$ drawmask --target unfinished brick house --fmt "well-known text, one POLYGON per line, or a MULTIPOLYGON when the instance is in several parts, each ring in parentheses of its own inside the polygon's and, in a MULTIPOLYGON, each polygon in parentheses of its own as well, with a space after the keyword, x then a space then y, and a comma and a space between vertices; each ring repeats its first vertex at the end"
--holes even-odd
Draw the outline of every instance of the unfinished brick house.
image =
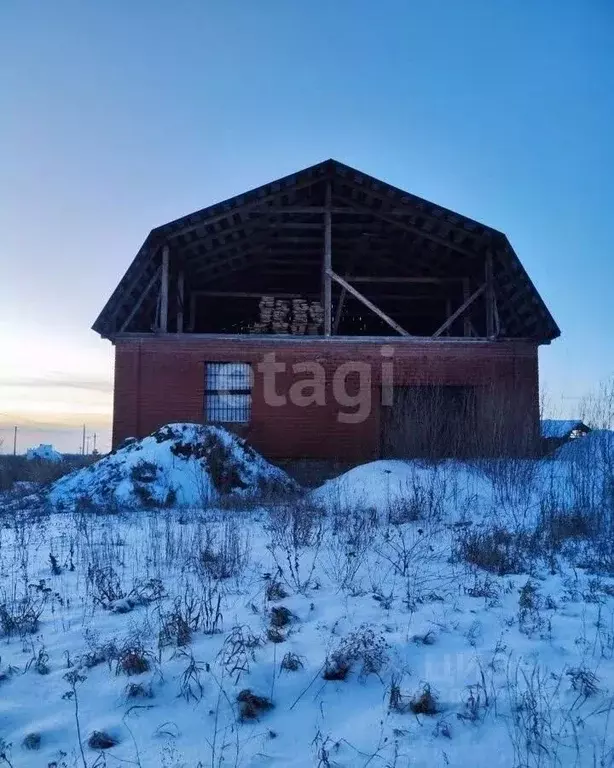
POLYGON ((538 349, 561 333, 504 234, 336 162, 328 160, 152 230, 93 327, 116 346, 113 445, 130 436, 141 437, 165 423, 180 421, 222 424, 239 432, 260 452, 273 459, 320 459, 355 462, 382 457, 459 456, 535 453, 539 444, 538 349))

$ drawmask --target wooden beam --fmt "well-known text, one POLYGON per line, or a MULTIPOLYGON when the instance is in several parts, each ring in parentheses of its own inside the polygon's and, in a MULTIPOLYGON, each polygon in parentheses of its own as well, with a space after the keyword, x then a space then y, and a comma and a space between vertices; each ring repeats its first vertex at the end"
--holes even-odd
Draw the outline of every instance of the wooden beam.
POLYGON ((331 282, 332 266, 332 215, 331 211, 332 203, 332 186, 329 179, 326 185, 326 200, 324 216, 324 238, 322 299, 324 314, 324 335, 327 337, 332 335, 332 286, 331 282))
POLYGON ((190 297, 189 320, 189 331, 193 333, 195 328, 196 314, 196 301, 197 297, 195 292, 191 292, 190 297))
POLYGON ((168 311, 169 289, 169 274, 170 254, 168 245, 164 245, 162 251, 161 283, 160 284, 160 331, 166 334, 168 327, 168 311))
POLYGON ((444 284, 458 282, 464 280, 464 278, 456 277, 443 278, 437 277, 414 277, 398 276, 394 277, 366 276, 349 276, 345 278, 350 282, 379 283, 384 283, 388 282, 397 283, 435 284, 444 284))
MULTIPOLYGON (((203 215, 198 221, 187 224, 174 231, 170 231, 166 236, 170 240, 206 225, 212 224, 222 220, 231 218, 236 214, 242 215, 262 208, 264 213, 269 214, 278 210, 272 208, 266 204, 278 198, 312 186, 322 181, 322 177, 312 177, 296 185, 288 182, 287 186, 281 186, 275 191, 270 192, 248 202, 238 202, 233 205, 222 203, 189 215, 187 219, 197 216, 203 215), (219 213, 206 214, 207 210, 220 210, 219 213)), ((301 212, 299 208, 293 211, 291 206, 286 206, 287 212, 301 212)), ((284 213, 284 207, 280 206, 279 211, 284 213)), ((309 212, 313 211, 310 207, 309 212)))
POLYGON ((410 334, 370 301, 358 291, 349 283, 331 270, 330 273, 330 277, 343 287, 349 293, 361 302, 391 327, 401 335, 405 336, 409 336, 410 334))
POLYGON ((340 295, 338 304, 336 310, 332 331, 333 335, 337 335, 340 323, 347 294, 347 290, 344 288, 342 288, 340 295))
POLYGON ((147 285, 140 295, 129 314, 122 324, 119 330, 119 333, 123 333, 139 310, 143 302, 147 295, 151 290, 155 283, 159 280, 161 269, 159 266, 156 271, 155 271, 147 285))
MULTIPOLYGON (((151 262, 155 257, 160 244, 156 244, 149 254, 144 256, 144 260, 130 284, 128 288, 119 292, 119 285, 116 290, 118 296, 110 312, 110 319, 114 319, 122 308, 126 297, 129 298, 132 293, 139 285, 142 279, 147 273, 151 266, 151 262)), ((127 274, 120 283, 126 278, 127 274)))
POLYGON ((245 291, 203 290, 197 290, 193 292, 193 296, 240 298, 262 298, 263 295, 270 295, 276 298, 293 299, 303 298, 310 296, 314 298, 318 298, 319 294, 315 293, 285 293, 274 291, 245 291))
MULTIPOLYGON (((411 225, 404 221, 400 221, 388 211, 375 209, 363 204, 361 204, 351 198, 339 197, 343 202, 353 206, 356 210, 364 213, 368 213, 379 219, 383 220, 409 232, 416 234, 425 239, 430 240, 467 256, 475 257, 475 252, 457 244, 432 232, 423 229, 417 226, 411 225)), ((407 215, 412 215, 409 211, 407 215)))
MULTIPOLYGON (((463 318, 463 336, 468 337, 472 336, 472 327, 470 319, 467 313, 463 318)), ((469 278, 463 278, 463 302, 467 301, 470 295, 470 283, 469 278)))
POLYGON ((493 338, 495 334, 494 303, 493 267, 493 261, 492 252, 489 248, 486 253, 485 260, 485 276, 486 294, 485 298, 486 308, 486 334, 488 338, 493 338))
POLYGON ((432 336, 432 338, 437 338, 451 326, 457 318, 461 316, 468 308, 486 289, 486 284, 482 284, 474 293, 469 296, 457 310, 451 315, 448 318, 432 336))
POLYGON ((177 300, 178 304, 177 309, 177 333, 183 333, 184 327, 184 308, 185 286, 185 274, 183 269, 180 269, 178 274, 177 291, 177 300))

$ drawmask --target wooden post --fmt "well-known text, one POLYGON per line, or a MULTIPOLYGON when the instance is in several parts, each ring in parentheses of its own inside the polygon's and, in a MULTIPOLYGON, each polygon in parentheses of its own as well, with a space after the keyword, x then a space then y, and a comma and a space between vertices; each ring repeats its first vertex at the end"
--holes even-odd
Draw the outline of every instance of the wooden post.
POLYGON ((332 187, 330 179, 326 187, 326 197, 324 219, 324 239, 323 272, 322 276, 323 284, 324 336, 331 336, 332 332, 332 286, 331 282, 332 260, 332 215, 331 211, 332 203, 332 187))
MULTIPOLYGON (((452 306, 451 299, 448 297, 446 300, 446 318, 450 316, 452 313, 452 306)), ((446 336, 450 336, 450 325, 445 332, 446 336)))
POLYGON ((190 294, 189 322, 189 331, 194 333, 196 318, 196 308, 197 292, 192 291, 190 294))
MULTIPOLYGON (((466 313, 463 319, 463 337, 471 337, 471 322, 468 314, 466 313)), ((470 295, 470 284, 468 278, 463 278, 463 303, 466 302, 470 295)))
POLYGON ((161 300, 160 309, 160 330, 162 333, 166 333, 168 329, 168 311, 169 289, 169 249, 168 245, 164 245, 162 252, 162 267, 160 293, 161 300))
POLYGON ((178 306, 177 311, 177 333, 183 333, 184 327, 184 306, 185 284, 185 274, 183 269, 180 269, 178 274, 177 295, 178 306))
POLYGON ((485 263, 485 280, 486 290, 485 294, 486 312, 486 337, 493 338, 495 334, 494 315, 494 297, 493 274, 493 266, 492 251, 489 249, 486 254, 485 263))

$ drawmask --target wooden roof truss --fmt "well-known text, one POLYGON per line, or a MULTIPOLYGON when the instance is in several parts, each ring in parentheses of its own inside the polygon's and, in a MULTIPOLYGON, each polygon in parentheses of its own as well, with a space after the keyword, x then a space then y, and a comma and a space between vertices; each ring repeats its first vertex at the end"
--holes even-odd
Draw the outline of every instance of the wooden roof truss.
POLYGON ((93 327, 108 338, 137 333, 212 333, 245 332, 262 296, 320 302, 324 314, 319 335, 399 335, 404 337, 451 338, 523 338, 545 343, 559 335, 559 330, 504 234, 398 189, 335 161, 330 160, 152 230, 93 327))

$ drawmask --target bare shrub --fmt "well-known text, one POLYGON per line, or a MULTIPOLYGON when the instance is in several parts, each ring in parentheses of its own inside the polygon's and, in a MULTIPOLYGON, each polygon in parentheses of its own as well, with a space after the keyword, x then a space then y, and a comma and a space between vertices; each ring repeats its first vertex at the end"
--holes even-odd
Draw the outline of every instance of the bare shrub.
POLYGON ((597 391, 583 398, 580 407, 580 415, 582 420, 588 425, 593 428, 601 430, 610 430, 614 429, 614 375, 608 379, 603 381, 597 389, 597 391))
POLYGON ((296 654, 291 652, 287 652, 284 656, 281 662, 280 666, 282 670, 289 671, 297 671, 304 666, 303 662, 300 657, 296 654))
POLYGON ((143 646, 137 642, 126 644, 119 652, 116 665, 116 674, 123 673, 129 676, 142 674, 150 670, 152 665, 153 657, 151 653, 145 650, 143 646))
POLYGON ((269 617, 270 625, 267 629, 267 638, 274 643, 280 643, 285 641, 290 625, 296 618, 292 612, 284 606, 276 606, 271 609, 269 617))
POLYGON ((538 483, 541 466, 538 460, 508 457, 504 459, 487 460, 479 462, 478 466, 491 483, 493 494, 493 516, 500 516, 511 520, 515 529, 526 527, 534 506, 536 493, 539 487, 538 483))
POLYGON ((150 699, 154 697, 152 686, 150 684, 134 683, 132 682, 127 684, 124 690, 124 696, 128 699, 150 699))
POLYGON ((272 578, 266 583, 265 594, 265 599, 270 602, 278 601, 287 598, 288 594, 282 583, 277 578, 272 578))
POLYGON ((161 616, 161 628, 159 634, 159 647, 171 646, 182 647, 189 644, 193 633, 202 629, 206 623, 207 612, 203 596, 197 594, 190 584, 185 584, 181 595, 174 599, 171 610, 161 616))
POLYGON ((89 747, 94 750, 104 750, 109 749, 115 746, 119 743, 116 738, 104 731, 93 731, 88 738, 87 742, 89 747))
POLYGON ((529 636, 540 633, 543 637, 549 628, 549 621, 542 616, 540 611, 544 606, 544 601, 536 584, 529 579, 520 590, 518 605, 518 625, 521 632, 529 636))
POLYGON ((449 556, 449 540, 447 532, 442 528, 426 526, 420 527, 413 525, 388 526, 373 544, 376 554, 391 565, 395 573, 403 579, 405 595, 403 600, 410 611, 417 605, 426 601, 443 599, 444 593, 456 590, 456 576, 447 563, 449 556))
POLYGON ((29 751, 34 751, 39 750, 42 742, 42 738, 40 733, 35 732, 31 732, 26 735, 22 742, 23 748, 29 751))
POLYGON ((409 708, 412 713, 416 715, 421 714, 431 716, 438 714, 440 710, 437 698, 431 689, 429 684, 425 683, 420 690, 416 692, 409 702, 409 708))
POLYGON ((39 459, 28 460, 25 456, 2 455, 0 459, 0 491, 10 491, 16 483, 36 483, 45 487, 71 472, 84 466, 91 462, 91 457, 74 457, 56 462, 39 459))
POLYGON ((293 618, 292 612, 284 606, 276 606, 271 609, 270 616, 270 622, 272 627, 278 628, 283 628, 290 624, 293 618))
POLYGON ((286 636, 282 630, 275 627, 271 626, 266 629, 266 636, 269 641, 276 644, 282 643, 286 641, 286 636))
POLYGON ((412 638, 412 642, 418 645, 427 646, 433 645, 436 641, 436 637, 435 633, 431 629, 425 633, 421 634, 415 634, 412 638))
POLYGON ((389 710, 401 714, 405 714, 410 711, 410 703, 411 697, 401 691, 401 675, 393 674, 391 678, 390 687, 388 693, 388 704, 389 710))
POLYGON ((367 510, 354 508, 339 510, 333 515, 331 532, 323 559, 322 567, 329 579, 341 590, 354 590, 358 574, 368 555, 377 525, 377 518, 367 510))
POLYGON ((241 721, 252 720, 258 719, 258 717, 273 708, 273 702, 267 697, 254 694, 250 689, 244 689, 237 695, 237 699, 239 711, 239 717, 241 721))
POLYGON ((549 495, 540 501, 540 512, 535 530, 535 538, 539 542, 541 551, 548 560, 552 572, 556 572, 557 568, 556 556, 561 554, 565 554, 575 559, 579 545, 594 535, 597 521, 591 513, 562 505, 553 495, 549 495))
POLYGON ((87 579, 94 591, 93 596, 94 603, 100 605, 103 609, 108 610, 116 602, 124 599, 126 595, 118 575, 111 566, 102 567, 93 564, 88 567, 87 579))
POLYGON ((129 591, 125 590, 118 575, 112 566, 103 566, 96 564, 88 565, 87 580, 91 587, 94 604, 98 605, 104 609, 119 613, 128 613, 136 607, 149 604, 160 599, 164 596, 164 587, 159 579, 137 580, 129 591))
POLYGON ((512 532, 503 527, 495 525, 488 528, 477 530, 466 529, 461 532, 455 543, 453 555, 456 560, 465 562, 471 565, 496 574, 500 576, 525 572, 530 570, 537 554, 534 537, 529 533, 522 531, 512 532))
POLYGON ((323 672, 324 680, 344 680, 352 668, 357 662, 361 663, 360 676, 364 678, 371 674, 379 674, 388 661, 388 645, 382 635, 378 635, 370 625, 362 625, 357 630, 350 633, 342 639, 333 652, 329 654, 326 660, 323 672))
POLYGON ((177 656, 187 662, 186 666, 180 677, 180 685, 179 696, 185 699, 186 703, 192 700, 198 702, 204 697, 204 686, 202 680, 203 673, 210 671, 208 665, 196 660, 189 649, 181 649, 177 652, 177 656))
POLYGON ((388 501, 388 522, 394 525, 420 521, 431 523, 439 522, 444 516, 447 498, 450 491, 448 477, 444 469, 434 464, 426 476, 415 476, 405 482, 402 493, 393 501, 388 501))
POLYGON ((117 642, 113 639, 109 640, 103 644, 99 643, 98 636, 94 633, 87 631, 85 633, 85 639, 88 647, 88 651, 80 656, 77 661, 77 665, 88 669, 93 668, 101 664, 106 663, 110 665, 112 661, 116 661, 120 652, 117 642))
POLYGON ((344 658, 337 654, 333 654, 327 658, 322 675, 323 679, 329 681, 342 681, 346 679, 351 669, 351 664, 344 658))
POLYGON ((515 764, 536 768, 558 764, 558 754, 561 744, 561 736, 568 734, 568 727, 571 731, 571 723, 561 725, 557 716, 557 702, 559 694, 560 678, 555 678, 536 666, 527 671, 518 664, 513 671, 508 669, 507 691, 510 703, 511 719, 509 725, 509 732, 514 752, 515 764))
POLYGON ((5 594, 4 599, 0 604, 0 627, 5 636, 17 635, 22 637, 36 633, 39 627, 39 621, 44 609, 45 601, 45 594, 35 595, 31 589, 22 597, 9 600, 5 594))
POLYGON ((570 668, 566 673, 570 681, 572 689, 578 693, 584 698, 588 698, 596 695, 599 691, 598 683, 599 679, 596 674, 586 667, 583 666, 579 667, 570 668))
POLYGON ((477 573, 474 576, 474 581, 471 587, 465 588, 466 595, 476 598, 483 598, 489 601, 490 606, 498 600, 501 589, 498 583, 489 576, 487 574, 484 578, 480 578, 477 573))
POLYGON ((223 620, 221 609, 222 594, 221 594, 219 582, 215 581, 208 576, 201 574, 201 584, 202 592, 201 596, 203 613, 201 626, 204 633, 210 635, 216 634, 221 631, 223 620))
POLYGON ((205 539, 198 554, 197 564, 199 569, 215 580, 222 580, 240 576, 249 563, 251 552, 251 546, 248 531, 241 531, 237 521, 233 520, 225 522, 221 530, 221 534, 214 534, 210 528, 205 528, 205 539))
POLYGON ((46 651, 44 645, 33 656, 26 666, 26 670, 32 668, 39 674, 44 676, 50 673, 49 662, 49 655, 46 651))
POLYGON ((234 684, 238 684, 241 674, 248 674, 250 669, 250 661, 255 661, 255 649, 262 644, 262 639, 254 635, 247 626, 235 626, 226 638, 218 655, 218 660, 229 677, 236 677, 234 684))
POLYGON ((267 530, 270 536, 270 542, 268 546, 280 574, 289 586, 303 593, 308 587, 316 566, 324 535, 324 513, 322 509, 306 501, 298 501, 294 504, 285 504, 271 509, 267 530))

